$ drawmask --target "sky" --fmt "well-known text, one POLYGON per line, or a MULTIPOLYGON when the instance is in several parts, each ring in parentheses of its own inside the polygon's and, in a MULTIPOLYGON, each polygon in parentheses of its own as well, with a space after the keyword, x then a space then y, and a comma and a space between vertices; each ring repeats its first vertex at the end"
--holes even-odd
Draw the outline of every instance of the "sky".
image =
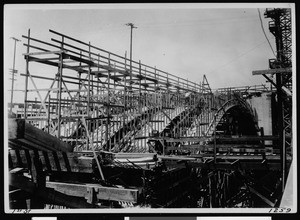
MULTIPOLYGON (((274 50, 276 49, 274 36, 268 30, 269 19, 264 18, 264 12, 266 7, 280 7, 288 5, 272 4, 203 4, 180 4, 121 4, 117 5, 103 4, 71 5, 67 4, 57 5, 35 4, 27 5, 5 5, 4 12, 4 63, 5 89, 10 90, 9 70, 13 65, 13 56, 14 42, 10 37, 14 37, 23 41, 17 43, 16 68, 20 74, 25 72, 25 61, 22 54, 27 50, 23 44, 25 40, 21 35, 26 35, 29 28, 32 36, 50 43, 52 35, 48 30, 51 29, 101 48, 123 56, 130 47, 130 28, 124 24, 131 22, 138 28, 133 30, 133 60, 152 66, 177 76, 199 83, 205 74, 211 88, 215 89, 225 87, 229 87, 266 84, 266 80, 261 76, 252 76, 252 70, 268 69, 268 59, 275 58, 262 30, 258 12, 260 10, 265 31, 274 50)), ((22 89, 25 82, 24 77, 16 75, 15 88, 22 89)), ((22 101, 24 94, 16 91, 14 101, 22 101)))

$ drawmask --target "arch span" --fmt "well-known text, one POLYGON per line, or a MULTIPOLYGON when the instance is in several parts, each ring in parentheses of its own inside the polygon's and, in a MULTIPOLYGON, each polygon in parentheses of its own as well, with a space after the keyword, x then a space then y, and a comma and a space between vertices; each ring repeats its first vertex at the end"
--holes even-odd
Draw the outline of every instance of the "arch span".
POLYGON ((216 112, 205 133, 206 136, 212 136, 217 127, 220 127, 220 123, 225 121, 227 124, 227 132, 231 133, 239 134, 243 133, 244 134, 255 134, 259 129, 257 125, 257 120, 253 111, 250 105, 243 99, 239 96, 235 94, 235 98, 229 100, 222 105, 216 112), (232 128, 233 125, 236 128, 232 128), (247 131, 247 127, 250 129, 247 131), (236 131, 231 130, 235 129, 236 131), (245 126, 248 124, 249 126, 245 126))

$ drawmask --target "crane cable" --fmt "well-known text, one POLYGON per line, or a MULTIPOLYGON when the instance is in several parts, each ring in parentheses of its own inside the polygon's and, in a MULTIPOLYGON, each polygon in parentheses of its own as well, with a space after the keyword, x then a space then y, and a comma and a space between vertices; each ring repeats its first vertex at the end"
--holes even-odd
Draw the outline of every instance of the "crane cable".
POLYGON ((267 40, 270 47, 272 51, 274 56, 276 57, 276 55, 268 38, 266 34, 264 29, 262 20, 261 15, 259 8, 257 8, 259 16, 261 27, 265 37, 267 40))

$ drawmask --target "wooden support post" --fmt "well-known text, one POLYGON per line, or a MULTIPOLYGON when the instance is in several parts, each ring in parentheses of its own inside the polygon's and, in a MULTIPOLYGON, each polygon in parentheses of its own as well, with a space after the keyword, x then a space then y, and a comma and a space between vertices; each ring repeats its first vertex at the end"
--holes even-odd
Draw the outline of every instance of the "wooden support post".
POLYGON ((88 85, 87 100, 87 107, 86 112, 87 110, 87 116, 90 117, 90 108, 91 94, 92 96, 91 91, 91 76, 90 71, 91 73, 91 69, 89 66, 88 71, 88 85))
POLYGON ((24 149, 27 164, 28 170, 31 170, 32 166, 31 168, 31 162, 32 164, 30 155, 29 150, 26 149, 25 151, 24 149))
POLYGON ((58 126, 58 130, 57 137, 60 138, 61 126, 61 107, 62 91, 62 82, 63 78, 62 80, 63 68, 63 56, 64 55, 60 54, 59 72, 59 76, 58 87, 59 91, 58 89, 58 122, 57 120, 58 126))
POLYGON ((58 152, 53 151, 52 153, 56 167, 57 172, 58 171, 61 171, 61 168, 57 153, 58 152))
MULTIPOLYGON (((94 137, 90 137, 89 131, 87 131, 87 135, 88 139, 91 140, 91 146, 94 158, 96 162, 98 170, 99 170, 99 173, 102 180, 105 180, 104 177, 100 163, 97 155, 96 154, 93 143, 93 139, 92 138, 94 137)), ((82 122, 84 126, 86 129, 87 130, 87 127, 86 122, 84 116, 82 119, 82 122)))
POLYGON ((139 82, 139 113, 142 114, 142 107, 141 92, 141 79, 142 81, 141 76, 142 76, 141 69, 141 62, 139 59, 139 77, 140 75, 139 82))
MULTIPOLYGON (((110 103, 111 105, 110 100, 110 73, 111 75, 110 71, 108 71, 107 82, 108 82, 107 89, 107 115, 108 119, 106 121, 106 137, 107 149, 105 150, 110 151, 111 151, 111 147, 110 132, 111 132, 110 129, 111 128, 110 125, 110 107, 111 109, 110 103)), ((108 54, 108 63, 109 67, 111 65, 110 60, 110 54, 108 54)))
POLYGON ((216 156, 217 152, 216 139, 216 126, 217 128, 216 114, 214 116, 214 162, 216 165, 216 156))
MULTIPOLYGON (((113 119, 111 127, 113 128, 112 134, 113 136, 113 146, 116 146, 116 140, 118 132, 118 126, 115 126, 119 123, 117 121, 116 123, 113 119)), ((117 93, 116 86, 116 81, 114 80, 113 84, 114 88, 113 91, 115 92, 114 94, 116 97, 117 93)), ((114 69, 116 69, 116 63, 114 63, 114 69)), ((115 70, 113 73, 115 78, 116 73, 115 70)), ((115 114, 115 111, 113 111, 112 114, 115 114)), ((110 120, 110 119, 111 118, 107 119, 110 120)))
POLYGON ((49 95, 48 105, 48 109, 47 122, 47 132, 49 135, 50 131, 50 111, 51 107, 50 102, 51 96, 49 95))
MULTIPOLYGON (((126 127, 126 112, 128 108, 127 103, 127 94, 126 79, 126 75, 125 73, 123 78, 124 82, 124 104, 123 119, 123 130, 122 134, 123 133, 122 137, 124 137, 126 133, 127 128, 126 127)), ((126 72, 127 70, 127 53, 125 50, 125 59, 124 66, 126 72)))
POLYGON ((209 199, 209 207, 212 208, 213 208, 213 201, 212 186, 212 182, 211 178, 213 177, 209 176, 208 178, 208 182, 209 194, 208 193, 209 199))
POLYGON ((47 171, 50 171, 51 173, 52 170, 49 158, 48 153, 45 151, 43 151, 43 154, 47 169, 47 171))
POLYGON ((21 159, 19 150, 15 150, 15 151, 17 158, 18 165, 19 167, 23 167, 22 157, 21 159))
MULTIPOLYGON (((27 117, 27 105, 28 89, 28 83, 29 67, 29 57, 27 56, 25 56, 26 60, 26 65, 25 74, 26 72, 25 79, 25 86, 24 103, 24 119, 28 118, 27 117)), ((25 52, 29 53, 30 43, 30 29, 28 29, 27 51, 25 52)))
MULTIPOLYGON (((45 189, 46 181, 46 177, 43 171, 41 162, 39 156, 38 151, 35 150, 34 153, 32 171, 31 175, 34 182, 39 190, 43 190, 45 189)), ((43 209, 44 207, 45 201, 39 197, 35 194, 33 194, 30 200, 30 209, 43 209)))
POLYGON ((62 152, 62 154, 65 164, 66 167, 68 172, 71 172, 71 168, 68 158, 67 154, 64 152, 62 152))

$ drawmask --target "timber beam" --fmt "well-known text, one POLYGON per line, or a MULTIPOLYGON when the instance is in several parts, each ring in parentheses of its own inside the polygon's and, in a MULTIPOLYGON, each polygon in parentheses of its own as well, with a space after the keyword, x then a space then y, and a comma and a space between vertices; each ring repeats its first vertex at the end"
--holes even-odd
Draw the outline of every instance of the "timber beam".
MULTIPOLYGON (((278 150, 273 148, 272 146, 267 146, 263 147, 262 145, 257 145, 231 144, 217 144, 216 147, 219 153, 224 153, 228 152, 237 153, 277 153, 278 150)), ((167 147, 167 150, 172 151, 172 150, 183 151, 196 151, 213 152, 214 150, 214 145, 211 144, 207 145, 193 144, 195 145, 182 145, 177 147, 171 146, 172 147, 167 147)))
POLYGON ((33 149, 42 149, 46 151, 53 151, 72 152, 73 148, 68 144, 49 134, 41 130, 26 122, 25 123, 25 119, 9 119, 8 122, 8 137, 9 141, 14 142, 15 140, 20 144, 24 143, 24 145, 26 145, 32 148, 33 149))
POLYGON ((130 189, 110 187, 105 187, 98 184, 80 184, 53 182, 47 182, 46 185, 47 187, 52 188, 59 192, 63 193, 70 196, 77 196, 85 198, 89 201, 91 201, 95 195, 99 200, 120 201, 136 203, 137 203, 138 197, 138 193, 139 195, 138 189, 130 189))
MULTIPOLYGON (((259 160, 257 161, 270 160, 279 161, 280 157, 280 155, 276 155, 270 154, 272 155, 256 154, 248 154, 246 155, 238 153, 236 154, 231 153, 229 154, 223 154, 217 153, 216 158, 220 160, 247 160, 252 161, 259 160)), ((209 154, 210 153, 207 153, 203 154, 193 154, 189 155, 189 157, 194 158, 200 158, 209 159, 213 159, 214 156, 213 153, 209 154)), ((291 161, 292 157, 291 156, 287 156, 287 161, 291 161)))
POLYGON ((148 140, 153 141, 165 141, 169 143, 180 142, 195 142, 206 141, 212 139, 211 137, 184 137, 176 138, 160 137, 152 137, 148 140))
POLYGON ((275 206, 275 203, 273 202, 265 196, 260 193, 252 187, 248 186, 249 189, 251 193, 255 194, 257 196, 263 200, 261 201, 263 201, 270 206, 273 207, 275 206))
POLYGON ((252 161, 234 160, 236 161, 231 161, 212 163, 206 163, 194 161, 189 161, 188 160, 187 165, 192 168, 198 168, 210 170, 261 170, 275 170, 279 171, 281 169, 280 166, 280 161, 277 162, 271 161, 263 164, 261 160, 252 161))
POLYGON ((288 73, 292 73, 292 68, 277 68, 277 69, 261 70, 252 71, 252 75, 256 75, 271 74, 277 74, 288 73))
MULTIPOLYGON (((280 138, 277 136, 270 136, 265 135, 267 136, 240 136, 222 137, 217 137, 216 140, 220 142, 253 142, 260 141, 273 140, 277 140, 280 138)), ((292 138, 287 136, 286 138, 292 138)))
MULTIPOLYGON (((216 140, 220 142, 252 142, 270 140, 278 140, 279 137, 277 136, 231 136, 229 137, 216 137, 216 140)), ((162 137, 154 137, 150 138, 150 141, 154 141, 159 140, 168 142, 172 143, 177 142, 177 143, 190 142, 212 141, 214 140, 214 138, 210 136, 204 136, 196 137, 192 136, 194 137, 180 137, 176 138, 162 137)), ((292 138, 288 136, 285 138, 289 139, 292 138)))
POLYGON ((24 176, 16 174, 11 173, 9 177, 9 185, 17 188, 20 189, 33 196, 33 195, 38 197, 42 199, 47 203, 52 204, 64 206, 71 208, 94 208, 95 206, 89 203, 83 198, 76 196, 71 196, 57 191, 52 188, 46 187, 37 187, 37 185, 28 178, 24 176))

